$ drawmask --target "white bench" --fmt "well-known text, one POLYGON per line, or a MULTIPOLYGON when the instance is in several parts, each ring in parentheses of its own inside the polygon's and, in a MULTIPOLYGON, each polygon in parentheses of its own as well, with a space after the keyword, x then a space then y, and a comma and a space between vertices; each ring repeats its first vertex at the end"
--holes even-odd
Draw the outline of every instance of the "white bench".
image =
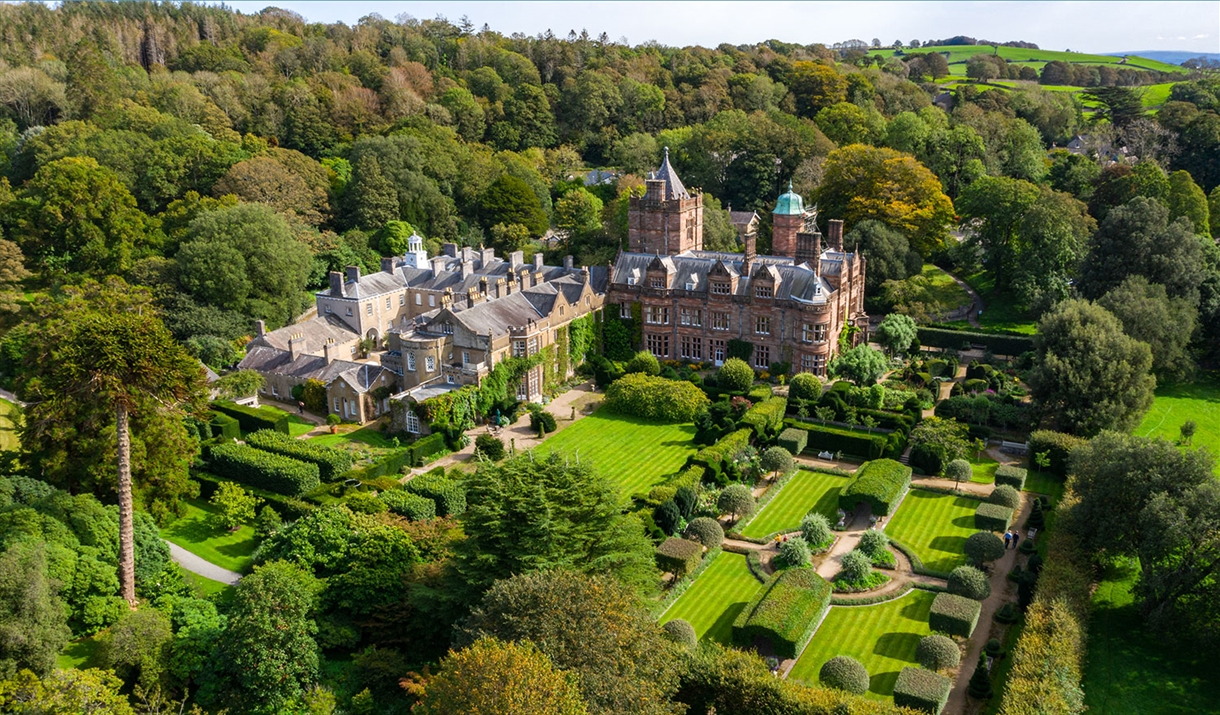
POLYGON ((1024 443, 1011 442, 1005 440, 1001 442, 1001 452, 1019 455, 1025 455, 1028 451, 1028 445, 1024 443))
POLYGON ((818 453, 818 458, 826 460, 834 460, 834 453, 827 451, 822 452, 818 453))

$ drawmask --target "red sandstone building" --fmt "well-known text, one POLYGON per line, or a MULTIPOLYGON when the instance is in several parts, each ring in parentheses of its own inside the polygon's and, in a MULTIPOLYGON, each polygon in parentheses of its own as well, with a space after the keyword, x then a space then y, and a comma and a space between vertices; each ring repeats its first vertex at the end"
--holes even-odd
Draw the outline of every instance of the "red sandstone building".
POLYGON ((792 370, 825 376, 828 362, 837 355, 840 335, 847 326, 858 326, 853 345, 867 339, 868 318, 863 309, 865 258, 843 250, 842 220, 830 220, 825 243, 816 223, 816 209, 805 210, 802 198, 791 190, 779 197, 773 215, 773 256, 755 255, 757 215, 734 211, 731 217, 744 247, 743 254, 703 251, 702 195, 690 195, 674 171, 666 155, 661 166, 646 183, 646 195, 629 199, 629 252, 621 252, 612 268, 605 307, 610 314, 630 319, 634 303, 639 303, 644 347, 660 359, 724 362, 732 339, 752 344, 751 365, 762 371, 777 363, 790 363, 792 370))

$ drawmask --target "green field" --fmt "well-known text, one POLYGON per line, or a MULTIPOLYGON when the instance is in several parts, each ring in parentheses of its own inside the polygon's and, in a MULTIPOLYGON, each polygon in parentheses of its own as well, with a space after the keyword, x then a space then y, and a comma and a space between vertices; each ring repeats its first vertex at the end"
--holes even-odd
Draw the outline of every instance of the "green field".
POLYGON ((1093 611, 1089 624, 1088 656, 1083 679, 1086 706, 1093 712, 1108 715, 1142 715, 1149 712, 1164 715, 1185 715, 1199 713, 1215 713, 1220 707, 1220 673, 1212 653, 1187 647, 1173 633, 1168 636, 1149 632, 1144 626, 1130 591, 1138 573, 1137 562, 1129 561, 1107 569, 1093 597, 1093 611))
POLYGON ((832 657, 846 655, 859 660, 870 674, 869 697, 891 696, 897 676, 903 667, 915 665, 915 651, 920 639, 929 634, 928 615, 935 594, 927 591, 914 590, 901 597, 881 604, 869 606, 833 606, 812 640, 791 671, 789 677, 813 685, 818 684, 818 674, 823 664, 832 657))
POLYGON ((0 450, 15 450, 19 448, 19 437, 16 430, 20 408, 15 404, 6 400, 0 399, 0 450))
MULTIPOLYGON (((1014 47, 994 47, 990 45, 949 45, 902 49, 904 53, 913 54, 931 52, 947 54, 951 75, 964 76, 966 60, 977 54, 998 54, 1011 64, 1028 65, 1040 71, 1043 65, 1052 61, 1065 61, 1072 64, 1105 65, 1161 71, 1186 73, 1185 69, 1179 66, 1133 55, 1124 63, 1122 57, 1048 50, 1037 50, 1014 47)), ((893 48, 871 49, 870 54, 888 58, 895 55, 893 48)))
POLYGON ((1154 404, 1135 433, 1141 436, 1158 436, 1174 442, 1179 439, 1181 425, 1188 420, 1193 420, 1197 427, 1191 446, 1196 447, 1206 447, 1215 455, 1220 455, 1220 373, 1206 373, 1192 383, 1159 386, 1157 390, 1154 404))
POLYGON ((841 489, 850 480, 844 477, 801 469, 789 480, 769 503, 740 531, 743 535, 753 538, 761 538, 780 530, 793 531, 799 529, 801 520, 809 512, 815 510, 825 515, 832 524, 836 521, 838 496, 841 489))
POLYGON ((927 569, 946 572, 966 562, 963 549, 966 538, 977 531, 974 526, 974 513, 979 501, 973 498, 912 488, 885 529, 887 534, 913 550, 927 569))
POLYGON ((1049 472, 1043 473, 1035 469, 1027 469, 1027 476, 1023 491, 1040 494, 1044 494, 1050 497, 1053 505, 1062 497, 1065 488, 1063 479, 1049 472))
POLYGON ((692 624, 699 639, 707 638, 727 645, 731 644, 731 626, 733 621, 762 585, 747 568, 746 556, 722 551, 710 566, 698 576, 694 583, 661 615, 660 622, 681 618, 692 624))
POLYGON ((185 515, 161 530, 162 536, 169 541, 223 568, 242 573, 250 566, 250 557, 256 546, 256 538, 252 527, 244 525, 235 533, 212 527, 208 516, 215 511, 210 505, 201 500, 183 502, 187 511, 185 515))
POLYGON ((232 587, 227 584, 216 581, 182 569, 183 578, 199 598, 207 598, 213 595, 221 593, 232 587))
POLYGON ((664 476, 676 472, 697 449, 692 440, 694 433, 693 425, 660 424, 600 411, 595 414, 578 420, 555 434, 534 450, 539 456, 555 452, 587 462, 620 486, 624 497, 647 490, 661 481, 664 476))
POLYGON ((995 292, 995 275, 985 271, 960 277, 978 293, 984 304, 984 311, 978 316, 980 325, 983 330, 1002 331, 1010 331, 1023 334, 1033 335, 1036 331, 1036 322, 1032 320, 1024 313, 1011 303, 1009 296, 995 292))

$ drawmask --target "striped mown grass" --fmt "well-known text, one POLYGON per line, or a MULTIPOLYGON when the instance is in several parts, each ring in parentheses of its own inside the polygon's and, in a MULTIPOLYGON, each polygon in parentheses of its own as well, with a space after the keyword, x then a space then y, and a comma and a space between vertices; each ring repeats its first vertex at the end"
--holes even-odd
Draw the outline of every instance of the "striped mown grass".
POLYGON ((618 484, 624 499, 637 492, 641 492, 662 481, 663 477, 679 470, 696 448, 692 441, 695 428, 690 424, 660 424, 600 411, 595 414, 578 420, 555 434, 534 450, 538 456, 555 452, 575 458, 587 463, 618 484))
POLYGON ((843 655, 855 658, 864 665, 870 676, 869 698, 891 697, 894 685, 901 668, 915 664, 915 651, 920 639, 929 634, 928 613, 935 594, 916 589, 894 600, 871 606, 833 606, 810 643, 794 665, 789 678, 817 686, 819 671, 824 663, 835 656, 843 655))
POLYGON ((740 531, 745 537, 760 538, 780 530, 797 530, 803 517, 812 510, 823 513, 833 524, 836 520, 838 496, 841 488, 849 482, 849 478, 805 470, 801 470, 788 481, 768 504, 740 531))
POLYGON ((971 483, 992 484, 995 480, 995 472, 999 465, 999 462, 985 456, 980 459, 970 458, 972 469, 971 483))
POLYGON ((733 621, 762 585, 750 572, 744 555, 726 552, 721 552, 707 569, 701 573, 688 590, 663 613, 660 619, 661 623, 678 618, 686 620, 693 626, 698 637, 714 640, 726 645, 731 644, 731 627, 733 621))
POLYGON ((979 503, 979 499, 912 488, 885 529, 887 534, 913 550, 927 569, 946 572, 966 562, 963 550, 966 538, 977 531, 974 525, 974 512, 979 503))

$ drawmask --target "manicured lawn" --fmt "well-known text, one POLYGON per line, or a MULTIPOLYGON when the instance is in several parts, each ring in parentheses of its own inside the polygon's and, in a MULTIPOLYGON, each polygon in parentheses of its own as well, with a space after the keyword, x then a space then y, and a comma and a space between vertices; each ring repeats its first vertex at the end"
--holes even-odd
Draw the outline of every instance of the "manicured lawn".
POLYGON ((1046 495, 1050 497, 1053 504, 1057 503, 1062 496, 1065 488, 1062 480, 1057 476, 1049 472, 1045 473, 1033 469, 1028 470, 1023 491, 1046 495))
POLYGON ((937 305, 936 311, 947 312, 968 306, 972 303, 968 293, 961 286, 957 284, 947 272, 932 264, 924 264, 921 276, 928 280, 927 294, 932 298, 931 304, 937 305))
POLYGON ((1220 455, 1220 373, 1206 373, 1194 382, 1157 387, 1154 404, 1135 433, 1142 436, 1158 436, 1174 442, 1180 438, 1180 426, 1189 419, 1196 423, 1196 431, 1191 443, 1191 447, 1207 447, 1213 454, 1220 455))
POLYGON ((310 443, 328 446, 338 446, 350 443, 360 443, 379 448, 393 448, 394 444, 382 434, 375 424, 344 432, 344 426, 340 426, 340 434, 328 434, 310 438, 310 443))
POLYGON ((296 437, 306 434, 314 429, 317 425, 309 421, 304 419, 298 415, 270 405, 262 404, 262 409, 285 415, 289 417, 289 428, 291 436, 296 437))
POLYGON ((972 458, 970 460, 972 468, 972 477, 970 481, 974 483, 989 484, 994 483, 996 470, 1000 464, 994 460, 985 456, 980 459, 972 458))
POLYGON ((19 448, 19 438, 16 430, 20 409, 17 405, 6 400, 0 399, 0 450, 15 450, 19 448))
POLYGON ((713 562, 660 618, 661 622, 681 618, 692 624, 699 639, 707 638, 727 645, 731 643, 731 626, 733 621, 762 585, 748 570, 745 555, 723 552, 713 562))
POLYGON ((919 590, 914 590, 901 597, 881 604, 866 606, 833 606, 812 640, 791 671, 789 678, 817 686, 819 672, 823 664, 832 657, 844 655, 858 659, 870 674, 869 696, 874 698, 892 696, 894 684, 902 667, 915 665, 915 651, 920 639, 929 634, 928 615, 935 593, 919 590))
POLYGON ((966 538, 977 531, 974 526, 974 513, 979 501, 972 498, 912 488, 885 530, 887 534, 913 550, 927 569, 947 572, 966 562, 963 549, 966 538))
POLYGON ((585 461, 619 485, 624 498, 638 492, 645 492, 667 475, 676 472, 697 449, 692 441, 694 425, 659 424, 601 411, 578 420, 555 434, 534 450, 539 456, 555 452, 585 461))
POLYGON ((801 470, 784 485, 779 493, 740 531, 743 535, 754 538, 760 538, 777 531, 798 529, 805 514, 815 510, 825 515, 833 524, 837 513, 837 503, 839 492, 850 479, 830 474, 801 470))
POLYGON ((1118 715, 1153 713, 1160 715, 1184 715, 1196 713, 1215 713, 1220 699, 1220 673, 1213 653, 1188 647, 1173 634, 1156 634, 1145 628, 1130 591, 1138 573, 1137 562, 1131 561, 1107 569, 1094 595, 1093 610, 1089 625, 1088 655, 1083 680, 1085 703, 1090 712, 1118 715))
POLYGON ((1014 305, 1009 296, 995 291, 995 279, 993 274, 984 271, 967 276, 961 276, 980 296, 984 304, 984 310, 979 316, 980 327, 985 330, 1008 331, 1032 335, 1036 332, 1036 323, 1014 305))
POLYGON ((57 657, 57 667, 61 669, 84 669, 97 666, 96 657, 101 645, 100 641, 93 637, 89 637, 69 642, 57 657))
POLYGON ((228 589, 233 589, 227 584, 212 580, 185 570, 184 568, 182 572, 185 580, 199 598, 207 598, 213 595, 221 593, 228 589))
POLYGON ((250 566, 250 557, 256 546, 256 538, 252 527, 244 525, 236 532, 229 532, 212 527, 208 516, 215 511, 210 505, 200 499, 186 502, 187 514, 161 530, 164 538, 214 564, 233 571, 242 572, 250 566))

